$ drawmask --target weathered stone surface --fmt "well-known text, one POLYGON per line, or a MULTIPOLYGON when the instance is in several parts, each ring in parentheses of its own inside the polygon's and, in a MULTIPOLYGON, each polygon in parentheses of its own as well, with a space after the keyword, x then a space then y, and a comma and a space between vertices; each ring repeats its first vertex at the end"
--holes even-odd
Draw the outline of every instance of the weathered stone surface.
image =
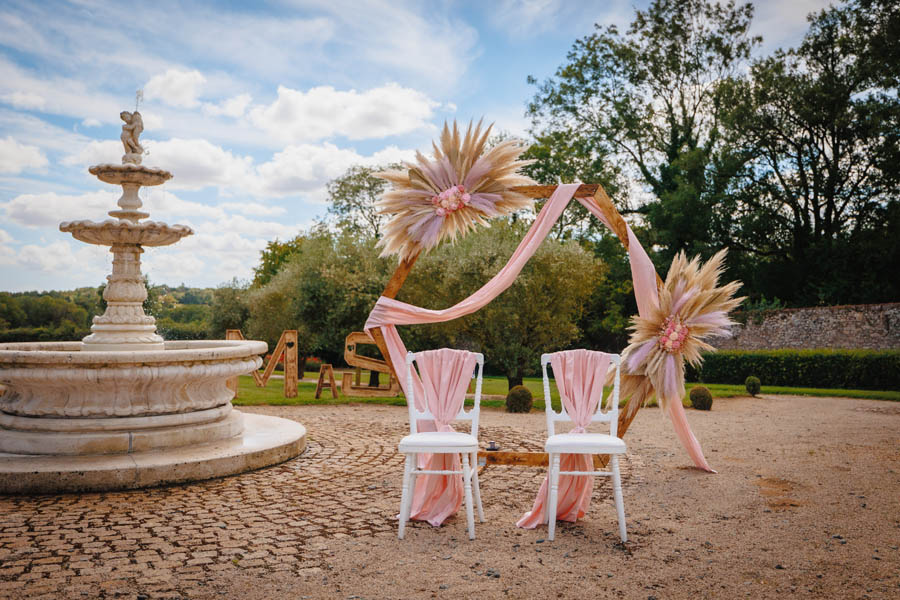
POLYGON ((732 330, 732 337, 711 340, 713 345, 722 350, 764 350, 788 348, 797 349, 871 349, 875 350, 900 349, 900 303, 799 308, 768 311, 759 315, 745 315, 746 323, 735 326, 732 330))
MULTIPOLYGON (((125 448, 118 454, 80 456, 0 454, 0 494, 36 494, 66 492, 103 491, 130 489, 193 481, 240 473, 280 463, 301 454, 306 446, 306 429, 296 422, 276 417, 234 411, 222 422, 233 434, 218 441, 200 443, 199 439, 212 437, 200 427, 168 431, 169 436, 193 436, 191 440, 179 439, 156 442, 164 448, 141 451, 153 446, 152 437, 160 432, 144 432, 142 438, 130 440, 133 452, 128 454, 129 441, 126 433, 125 448), (234 427, 238 427, 238 435, 234 435, 234 427)), ((91 436, 83 434, 77 438, 82 443, 91 436)))

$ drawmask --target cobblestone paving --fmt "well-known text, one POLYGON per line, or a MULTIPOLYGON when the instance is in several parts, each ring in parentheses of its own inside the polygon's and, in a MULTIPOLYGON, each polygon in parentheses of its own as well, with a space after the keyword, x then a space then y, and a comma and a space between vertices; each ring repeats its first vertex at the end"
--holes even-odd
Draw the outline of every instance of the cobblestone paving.
MULTIPOLYGON (((299 418, 310 431, 307 451, 297 459, 256 472, 189 485, 119 493, 0 498, 0 598, 36 597, 57 598, 181 598, 209 594, 218 573, 225 571, 250 575, 286 571, 296 576, 315 577, 327 564, 326 540, 394 533, 399 502, 402 460, 395 447, 408 425, 398 418, 372 422, 365 419, 362 408, 349 420, 345 409, 339 416, 306 416, 301 409, 283 409, 276 414, 299 418)), ((513 515, 527 508, 544 474, 544 469, 490 466, 480 472, 484 503, 513 515)), ((482 427, 481 440, 497 440, 504 450, 540 451, 544 435, 509 427, 482 427)), ((602 501, 610 491, 599 479, 594 491, 594 501, 602 501)), ((630 469, 627 461, 623 463, 623 479, 628 483, 630 469)), ((412 527, 430 527, 416 522, 412 527)))

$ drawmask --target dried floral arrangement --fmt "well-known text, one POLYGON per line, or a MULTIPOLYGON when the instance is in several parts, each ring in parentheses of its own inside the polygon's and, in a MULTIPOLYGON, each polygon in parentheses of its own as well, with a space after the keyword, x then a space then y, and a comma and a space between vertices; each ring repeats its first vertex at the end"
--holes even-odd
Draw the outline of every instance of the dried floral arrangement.
POLYGON ((727 314, 745 299, 734 295, 740 287, 739 281, 718 286, 719 277, 723 274, 726 250, 721 250, 703 265, 698 256, 689 262, 682 251, 674 258, 664 283, 658 289, 658 303, 646 317, 634 316, 629 345, 623 353, 626 376, 622 380, 622 397, 631 397, 628 409, 636 410, 655 391, 661 406, 665 409, 670 402, 680 402, 684 394, 684 375, 685 361, 696 366, 702 362, 701 350, 715 350, 704 339, 727 334, 732 322, 727 314))
POLYGON ((392 186, 377 204, 379 214, 390 215, 390 220, 378 245, 383 247, 382 256, 396 254, 402 260, 433 248, 446 239, 452 240, 497 216, 506 215, 532 206, 532 199, 511 190, 513 186, 534 185, 531 179, 517 172, 532 161, 517 160, 525 148, 519 140, 506 140, 488 149, 487 144, 493 124, 483 129, 481 120, 474 127, 471 121, 462 136, 455 121, 451 129, 445 121, 440 139, 440 146, 433 144, 433 159, 429 160, 417 151, 415 164, 405 163, 405 169, 375 173, 376 177, 384 178, 392 186))

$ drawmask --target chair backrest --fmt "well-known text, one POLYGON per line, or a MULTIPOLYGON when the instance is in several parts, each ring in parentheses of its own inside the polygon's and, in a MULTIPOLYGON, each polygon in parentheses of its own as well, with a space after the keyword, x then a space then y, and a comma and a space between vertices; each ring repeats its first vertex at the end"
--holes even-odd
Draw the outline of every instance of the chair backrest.
MULTIPOLYGON (((614 373, 613 388, 607 399, 607 408, 605 413, 602 409, 603 405, 602 399, 598 404, 596 411, 591 415, 591 422, 610 422, 610 435, 615 437, 617 433, 620 378, 620 354, 608 354, 610 365, 614 366, 614 373)), ((568 414, 564 404, 561 400, 561 412, 557 413, 552 409, 551 401, 550 386, 547 367, 555 353, 542 354, 541 359, 547 426, 549 435, 555 435, 555 423, 562 421, 572 422, 572 418, 568 414)), ((600 374, 606 380, 607 373, 600 374)))
MULTIPOLYGON (((420 412, 415 405, 415 396, 416 390, 413 375, 413 364, 416 360, 417 355, 409 351, 406 358, 407 378, 407 401, 410 423, 410 430, 412 434, 417 434, 417 420, 434 420, 435 417, 429 406, 429 399, 427 395, 423 400, 424 412, 420 412)), ((459 411, 452 420, 466 420, 471 421, 471 435, 477 438, 480 407, 484 358, 482 353, 468 353, 474 355, 476 359, 476 384, 473 407, 470 411, 466 412, 465 407, 465 400, 461 403, 459 411)))

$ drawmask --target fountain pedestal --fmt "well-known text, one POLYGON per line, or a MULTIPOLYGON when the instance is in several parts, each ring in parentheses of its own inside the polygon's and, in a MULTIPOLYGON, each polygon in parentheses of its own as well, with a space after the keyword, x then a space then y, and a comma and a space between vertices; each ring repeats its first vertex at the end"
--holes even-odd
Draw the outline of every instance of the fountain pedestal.
POLYGON ((103 296, 108 304, 105 313, 93 318, 92 333, 79 342, 0 344, 0 424, 0 493, 31 493, 123 489, 189 481, 232 474, 281 462, 302 453, 306 443, 306 429, 297 422, 261 415, 245 415, 232 408, 233 393, 226 385, 228 378, 258 370, 268 344, 257 341, 165 341, 156 332, 155 318, 145 314, 142 305, 147 296, 140 260, 144 247, 167 246, 194 232, 189 227, 148 221, 138 192, 141 186, 163 184, 172 173, 139 165, 139 157, 126 153, 124 165, 96 165, 89 170, 104 182, 123 186, 117 209, 108 213, 113 220, 63 222, 59 228, 82 242, 109 246, 115 259, 103 296))

